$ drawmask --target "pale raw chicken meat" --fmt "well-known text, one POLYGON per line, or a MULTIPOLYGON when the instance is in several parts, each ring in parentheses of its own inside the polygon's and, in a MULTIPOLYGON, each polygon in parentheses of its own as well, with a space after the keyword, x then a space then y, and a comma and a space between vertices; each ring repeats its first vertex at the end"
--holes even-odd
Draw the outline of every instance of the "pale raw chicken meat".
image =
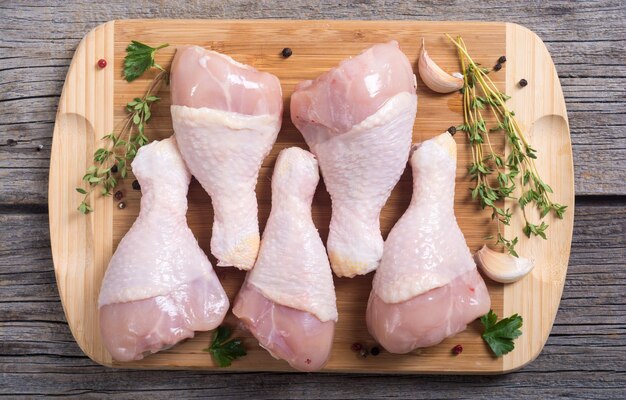
POLYGON ((432 346, 465 329, 467 324, 488 312, 490 308, 490 298, 485 284, 477 269, 454 215, 454 195, 456 164, 456 145, 450 134, 446 133, 415 146, 410 159, 413 175, 413 196, 409 207, 390 232, 385 244, 383 258, 374 278, 366 315, 368 330, 383 347, 393 353, 406 353, 416 348, 432 346))
POLYGON ((187 201, 186 197, 191 177, 177 149, 176 141, 173 137, 160 141, 155 141, 140 148, 132 164, 132 169, 140 184, 142 192, 140 213, 133 225, 120 242, 111 259, 103 280, 99 296, 99 318, 101 335, 106 347, 114 359, 120 361, 138 360, 149 354, 172 346, 181 340, 195 336, 193 331, 206 331, 216 328, 222 321, 229 307, 229 301, 207 257, 200 248, 186 221, 187 201))
POLYGON ((333 271, 339 276, 351 277, 368 273, 378 267, 383 251, 383 241, 380 231, 380 212, 406 166, 412 139, 412 131, 417 107, 416 82, 410 63, 395 41, 373 46, 357 56, 345 61, 313 81, 304 81, 297 86, 291 100, 291 118, 296 127, 301 131, 312 152, 317 156, 326 187, 332 199, 332 213, 327 248, 333 271))
POLYGON ((332 345, 337 314, 336 301, 332 273, 322 241, 312 220, 311 209, 312 198, 319 180, 318 163, 311 153, 295 147, 281 151, 277 160, 272 180, 272 208, 264 233, 258 258, 254 267, 248 274, 245 282, 234 303, 233 312, 255 336, 261 345, 275 357, 286 360, 292 367, 302 371, 313 371, 321 369, 328 360, 332 345))
POLYGON ((258 71, 251 67, 237 62, 225 55, 195 46, 178 48, 173 62, 170 85, 172 98, 171 115, 181 153, 189 169, 212 199, 214 218, 211 242, 211 251, 218 261, 217 266, 233 266, 246 271, 253 266, 259 247, 258 209, 255 188, 262 162, 272 148, 280 129, 282 118, 282 95, 279 80, 273 75, 258 71))

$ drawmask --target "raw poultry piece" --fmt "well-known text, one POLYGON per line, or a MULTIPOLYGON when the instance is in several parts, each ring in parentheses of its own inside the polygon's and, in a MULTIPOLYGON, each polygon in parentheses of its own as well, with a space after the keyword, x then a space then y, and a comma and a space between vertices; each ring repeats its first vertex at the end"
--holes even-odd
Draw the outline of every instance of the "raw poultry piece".
POLYGON ((212 199, 214 218, 211 242, 211 251, 218 260, 217 266, 233 266, 245 270, 252 268, 258 252, 260 239, 257 213, 258 209, 255 188, 261 164, 273 146, 281 126, 282 114, 282 96, 279 80, 273 75, 258 71, 251 67, 237 62, 225 55, 195 46, 178 48, 173 62, 170 85, 172 98, 171 115, 181 153, 190 170, 212 199))
POLYGON ((302 133, 311 150, 318 158, 326 187, 332 198, 332 213, 327 248, 333 270, 339 276, 351 277, 367 273, 377 268, 382 255, 383 245, 379 222, 380 212, 406 166, 412 137, 412 130, 417 106, 416 81, 410 63, 395 41, 384 44, 377 44, 353 58, 343 61, 338 66, 312 81, 300 82, 291 98, 291 117, 294 124, 302 133))
POLYGON ((450 134, 445 133, 416 146, 410 158, 413 174, 413 196, 409 207, 391 231, 386 241, 381 264, 375 275, 367 309, 367 322, 368 330, 380 344, 392 353, 406 353, 416 348, 432 346, 465 329, 467 324, 488 312, 490 308, 490 297, 484 282, 479 274, 454 214, 454 195, 456 164, 456 145, 450 134))
POLYGON ((99 313, 100 329, 104 344, 115 360, 122 361, 140 360, 146 354, 158 352, 194 335, 194 331, 205 331, 213 329, 221 323, 229 307, 229 301, 207 257, 200 248, 186 221, 187 201, 186 197, 191 177, 177 149, 176 140, 172 138, 153 142, 140 148, 132 164, 133 172, 140 183, 142 191, 141 208, 139 215, 127 234, 123 237, 111 259, 103 281, 99 296, 99 313))
POLYGON ((257 338, 261 346, 268 350, 274 357, 286 360, 294 368, 304 371, 320 370, 326 363, 330 354, 337 317, 336 301, 332 274, 325 250, 311 216, 311 203, 319 179, 318 164, 314 156, 307 151, 294 147, 282 151, 279 155, 272 178, 272 209, 263 235, 259 255, 255 266, 248 274, 245 282, 235 301, 233 312, 257 338))

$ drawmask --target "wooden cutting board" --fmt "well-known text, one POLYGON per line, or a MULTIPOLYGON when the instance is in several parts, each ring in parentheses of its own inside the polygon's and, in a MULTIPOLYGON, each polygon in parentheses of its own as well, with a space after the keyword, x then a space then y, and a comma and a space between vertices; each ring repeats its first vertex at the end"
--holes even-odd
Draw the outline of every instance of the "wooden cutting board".
MULTIPOLYGON (((348 372, 501 373, 519 368, 538 356, 551 330, 563 288, 571 244, 574 211, 573 160, 565 104, 556 71, 545 45, 534 33, 516 24, 496 23, 391 21, 305 21, 271 20, 238 21, 196 20, 132 20, 107 22, 88 33, 77 48, 66 79, 57 114, 50 167, 49 204, 52 249, 59 292, 71 331, 84 353, 102 365, 127 368, 216 368, 208 353, 201 351, 209 344, 212 334, 206 331, 170 349, 132 363, 113 362, 99 335, 97 299, 101 281, 112 253, 138 214, 140 193, 131 189, 132 175, 120 185, 127 207, 120 211, 115 200, 94 195, 90 200, 96 211, 86 217, 75 210, 82 199, 73 188, 81 186, 81 179, 95 149, 101 146, 100 138, 111 131, 124 116, 125 103, 143 94, 152 76, 148 74, 130 84, 122 80, 121 67, 127 44, 133 39, 153 45, 169 43, 158 55, 157 62, 168 68, 177 45, 195 44, 226 53, 237 60, 278 76, 283 86, 285 110, 282 129, 270 156, 265 160, 257 187, 261 230, 270 211, 270 180, 272 168, 279 150, 291 146, 307 146, 289 119, 289 98, 298 81, 314 78, 347 57, 353 56, 375 43, 396 39, 416 69, 421 40, 425 38, 430 56, 447 71, 459 71, 456 51, 442 34, 462 35, 476 61, 491 67, 502 54, 508 57, 503 69, 491 77, 511 97, 510 105, 534 147, 539 150, 538 170, 554 190, 554 201, 569 206, 564 220, 549 220, 549 241, 526 239, 521 232, 522 223, 518 217, 505 230, 506 236, 520 236, 519 253, 535 259, 536 268, 518 283, 503 285, 486 279, 495 312, 501 317, 517 313, 524 317, 523 335, 516 341, 516 350, 501 358, 494 358, 481 338, 481 323, 473 322, 467 330, 431 348, 417 350, 407 355, 393 355, 383 351, 380 355, 361 358, 349 348, 354 341, 370 347, 376 344, 367 332, 364 316, 373 274, 348 280, 335 278, 339 312, 334 347, 325 371, 348 372), (285 60, 279 55, 284 46, 293 48, 293 56, 285 60), (458 343, 464 347, 462 355, 453 356, 450 349, 458 343), (109 65, 101 70, 96 64, 103 57, 109 65), (516 83, 524 77, 530 84, 522 89, 516 83)), ((457 134, 458 160, 455 207, 457 217, 472 252, 482 246, 485 237, 496 232, 487 211, 482 211, 470 200, 467 170, 470 150, 464 134, 457 134)), ((439 95, 428 90, 418 78, 418 109, 413 136, 415 142, 428 139, 462 122, 460 94, 439 95)), ((195 180, 190 187, 188 221, 207 255, 213 218, 210 200, 195 180)), ((286 362, 273 359, 250 334, 237 329, 234 334, 244 338, 249 355, 233 364, 228 370, 249 371, 291 371, 286 362)), ((407 169, 381 214, 381 225, 384 237, 408 205, 411 194, 411 175, 407 169)), ((146 133, 152 140, 167 137, 172 133, 167 86, 160 93, 162 100, 155 107, 146 133)), ((313 217, 323 239, 327 237, 330 214, 330 199, 322 183, 313 200, 313 217)), ((218 275, 232 301, 244 278, 244 273, 230 268, 218 268, 218 275)), ((225 323, 235 328, 238 322, 230 313, 225 323)), ((504 138, 495 136, 499 149, 504 148, 504 138)))

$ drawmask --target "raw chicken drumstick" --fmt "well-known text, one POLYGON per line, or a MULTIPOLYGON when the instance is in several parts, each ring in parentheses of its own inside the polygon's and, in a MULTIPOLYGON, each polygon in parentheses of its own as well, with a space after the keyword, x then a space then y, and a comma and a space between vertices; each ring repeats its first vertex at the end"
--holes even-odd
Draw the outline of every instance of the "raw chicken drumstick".
POLYGON ((172 65, 171 84, 172 101, 171 112, 173 125, 183 158, 192 173, 211 197, 214 211, 214 219, 210 250, 218 260, 217 266, 233 266, 245 270, 252 268, 259 249, 258 209, 255 188, 261 164, 273 146, 281 126, 282 114, 282 96, 279 80, 273 75, 258 71, 251 67, 237 62, 227 56, 195 46, 178 48, 172 65))
POLYGON ((406 353, 416 348, 432 346, 465 329, 467 324, 488 312, 490 308, 490 297, 484 282, 479 274, 454 214, 454 194, 456 163, 456 145, 450 134, 444 133, 415 147, 410 159, 413 173, 413 196, 409 207, 391 231, 385 243, 382 261, 375 275, 367 309, 367 322, 368 330, 380 344, 392 353, 406 353))
POLYGON ((132 164, 133 172, 141 184, 142 193, 140 213, 133 225, 121 241, 111 259, 103 281, 99 296, 99 312, 100 330, 105 346, 114 358, 119 361, 140 360, 147 354, 170 347, 182 340, 194 336, 194 331, 205 331, 213 329, 221 323, 229 307, 229 301, 207 257, 200 248, 186 221, 187 201, 186 197, 191 177, 178 151, 174 137, 153 142, 140 148, 132 164))
POLYGON ((260 251, 255 267, 249 272, 245 282, 235 301, 233 312, 257 338, 261 346, 268 350, 274 357, 286 360, 294 368, 304 371, 320 370, 326 363, 330 354, 337 317, 336 301, 332 274, 325 250, 311 216, 311 203, 319 178, 317 161, 311 153, 296 147, 281 151, 279 155, 272 178, 272 208, 262 239, 260 251))
POLYGON ((312 152, 317 156, 326 187, 332 198, 332 213, 327 248, 332 268, 337 275, 350 277, 367 273, 377 268, 382 255, 383 245, 379 222, 380 212, 406 166, 412 139, 412 131, 417 107, 416 82, 410 63, 395 41, 373 46, 354 58, 348 59, 315 80, 300 82, 291 98, 291 119, 303 135, 312 152))

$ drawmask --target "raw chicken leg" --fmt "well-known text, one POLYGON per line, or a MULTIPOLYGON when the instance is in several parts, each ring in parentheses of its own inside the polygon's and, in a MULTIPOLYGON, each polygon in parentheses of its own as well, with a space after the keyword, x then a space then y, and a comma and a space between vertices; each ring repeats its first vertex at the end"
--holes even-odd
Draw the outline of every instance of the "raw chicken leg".
POLYGON ((259 249, 259 233, 255 187, 262 162, 272 148, 280 129, 282 117, 282 95, 279 81, 276 77, 239 63, 227 56, 195 46, 179 48, 173 61, 171 79, 172 106, 171 111, 173 125, 183 158, 192 173, 211 197, 215 216, 211 241, 211 250, 218 260, 217 266, 234 266, 246 270, 252 268, 259 249))
POLYGON ((259 341, 260 345, 277 358, 285 359, 294 368, 304 371, 313 371, 323 368, 330 354, 337 315, 336 302, 332 274, 323 244, 313 223, 311 213, 311 203, 319 178, 317 161, 309 152, 294 147, 282 151, 277 160, 272 181, 272 210, 265 229, 258 258, 254 268, 249 272, 245 282, 235 301, 233 312, 243 322, 259 341))
POLYGON ((403 172, 408 158, 417 104, 415 77, 408 59, 400 50, 396 41, 373 46, 359 55, 346 61, 313 81, 304 81, 297 86, 291 100, 291 119, 302 133, 312 152, 317 156, 327 189, 332 199, 332 215, 327 246, 332 268, 337 275, 351 277, 369 272, 377 268, 383 252, 383 242, 379 225, 380 211, 403 172))
POLYGON ((221 323, 229 307, 229 301, 207 257, 201 249, 186 222, 187 201, 186 196, 191 177, 178 151, 174 137, 153 142, 141 148, 132 164, 133 170, 142 187, 141 210, 134 224, 121 241, 111 259, 102 284, 99 297, 100 331, 106 347, 115 360, 122 361, 139 360, 147 353, 154 353, 193 336, 195 331, 211 330, 221 323))
POLYGON ((456 145, 450 134, 445 133, 415 147, 410 159, 413 172, 413 196, 408 209, 391 231, 386 241, 381 264, 375 275, 367 309, 367 322, 368 330, 380 344, 392 353, 406 353, 416 348, 432 346, 465 329, 467 324, 488 312, 490 308, 490 299, 486 286, 477 269, 454 215, 454 191, 456 164, 456 145))

